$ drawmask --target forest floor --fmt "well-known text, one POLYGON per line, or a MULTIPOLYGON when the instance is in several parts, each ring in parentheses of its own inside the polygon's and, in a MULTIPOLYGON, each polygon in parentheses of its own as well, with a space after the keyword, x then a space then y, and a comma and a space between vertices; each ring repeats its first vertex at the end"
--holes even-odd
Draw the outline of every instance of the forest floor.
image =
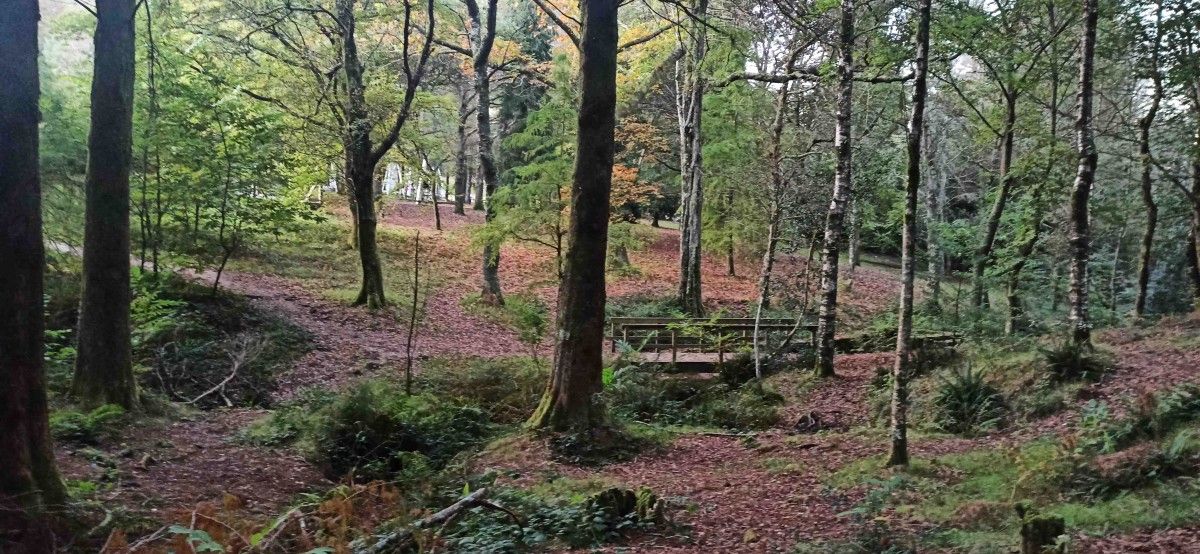
MULTIPOLYGON (((892 365, 891 353, 839 355, 835 379, 818 381, 786 374, 771 383, 786 401, 779 425, 750 437, 710 432, 683 433, 664 447, 622 462, 594 469, 555 462, 539 442, 527 439, 489 449, 475 463, 480 468, 503 468, 513 484, 531 484, 563 477, 595 480, 632 487, 646 486, 681 506, 672 519, 688 532, 639 535, 623 546, 663 552, 790 551, 798 542, 845 540, 857 531, 846 513, 862 501, 864 489, 828 487, 831 473, 856 461, 884 453, 885 432, 871 423, 870 385, 878 369, 892 365), (808 414, 820 415, 821 433, 798 430, 797 423, 808 414)), ((107 506, 120 506, 151 521, 178 522, 200 502, 233 498, 265 517, 280 513, 300 493, 326 490, 333 485, 316 468, 292 451, 247 445, 237 440, 238 432, 265 413, 262 409, 233 408, 204 411, 189 410, 176 419, 144 421, 93 447, 59 446, 59 461, 67 479, 106 480, 115 484, 95 496, 107 506)), ((340 389, 369 377, 396 373, 406 358, 407 322, 393 314, 356 309, 327 293, 328 276, 297 277, 254 264, 235 265, 222 279, 222 287, 249 298, 255 306, 280 315, 312 335, 312 348, 277 379, 274 401, 288 401, 310 387, 340 389)), ((445 231, 435 231, 432 206, 401 203, 389 206, 382 217, 382 227, 407 237, 420 230, 429 272, 437 282, 426 301, 413 352, 417 367, 431 357, 502 357, 528 355, 530 349, 511 328, 468 309, 465 300, 478 291, 479 250, 471 242, 470 231, 483 221, 480 211, 457 217, 446 204, 440 213, 445 231)), ((1197 321, 1183 318, 1151 329, 1122 329, 1101 333, 1100 342, 1116 352, 1116 370, 1079 398, 1127 399, 1197 379, 1200 350, 1179 346, 1171 337, 1200 327, 1197 321)), ((630 253, 634 270, 609 282, 610 299, 671 294, 678 273, 675 230, 647 228, 647 245, 630 253)), ((544 247, 518 243, 502 248, 501 277, 506 293, 532 294, 552 307, 555 293, 552 251, 544 247)), ((1032 424, 968 439, 945 435, 913 436, 913 458, 924 458, 1023 441, 1068 429, 1076 411, 1068 410, 1032 424)), ((724 259, 704 258, 703 279, 708 305, 738 312, 755 298, 757 260, 738 260, 736 276, 727 275, 724 259)), ((897 278, 885 268, 861 267, 852 291, 843 295, 845 328, 853 329, 893 305, 897 278)), ((1198 541, 1198 527, 1165 531, 1138 531, 1085 541, 1089 552, 1178 551, 1198 541)), ((782 273, 797 272, 804 260, 787 259, 782 273)), ((895 526, 921 526, 901 517, 895 526)))

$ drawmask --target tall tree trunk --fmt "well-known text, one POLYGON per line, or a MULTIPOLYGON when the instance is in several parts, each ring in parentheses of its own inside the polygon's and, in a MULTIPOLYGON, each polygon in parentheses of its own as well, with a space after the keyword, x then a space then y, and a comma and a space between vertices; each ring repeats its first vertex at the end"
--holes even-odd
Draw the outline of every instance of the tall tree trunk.
MULTIPOLYGON (((481 179, 485 193, 489 199, 498 187, 498 171, 495 163, 490 112, 489 56, 495 40, 497 0, 487 0, 487 13, 482 15, 476 0, 464 0, 471 20, 471 42, 473 49, 473 67, 477 106, 476 110, 479 160, 481 179)), ((489 241, 484 246, 482 260, 482 272, 483 286, 480 299, 487 304, 503 305, 504 301, 499 278, 500 249, 498 244, 489 241)), ((490 222, 494 216, 495 207, 489 201, 485 210, 485 219, 490 222)))
POLYGON ((678 299, 681 309, 688 314, 699 317, 703 312, 701 278, 701 244, 703 204, 702 127, 703 98, 705 87, 705 80, 702 67, 707 51, 707 24, 703 19, 707 17, 708 0, 697 0, 692 16, 696 19, 691 30, 692 43, 687 53, 684 71, 677 97, 680 139, 681 173, 680 265, 678 299))
POLYGON ((100 0, 96 3, 97 23, 94 39, 94 69, 91 92, 91 125, 88 140, 88 157, 85 181, 86 205, 81 304, 78 325, 77 359, 72 386, 73 394, 85 408, 114 403, 130 410, 138 407, 137 387, 132 365, 130 318, 130 269, 129 178, 132 159, 132 127, 135 50, 134 26, 135 4, 134 0, 100 0))
POLYGON ((580 100, 568 243, 558 301, 556 343, 554 367, 548 388, 530 423, 531 427, 564 430, 591 429, 604 422, 603 407, 592 400, 601 389, 605 294, 605 264, 614 143, 616 96, 617 0, 582 0, 581 5, 584 21, 580 52, 580 100))
MULTIPOLYGON (((761 266, 753 336, 753 352, 756 378, 761 379, 763 375, 759 343, 759 333, 763 311, 769 308, 771 280, 779 237, 779 228, 782 217, 782 194, 784 186, 782 167, 782 137, 786 119, 790 82, 784 82, 781 86, 776 102, 771 135, 770 161, 771 165, 770 202, 768 210, 768 233, 761 266)), ((795 56, 793 56, 787 66, 789 72, 793 69, 795 56)))
POLYGON ((931 0, 920 0, 918 7, 913 102, 906 140, 907 154, 907 177, 902 238, 901 274, 902 278, 896 347, 896 358, 892 373, 891 419, 891 447, 887 466, 907 466, 909 461, 907 434, 907 417, 908 405, 907 382, 910 373, 915 270, 917 233, 916 222, 918 198, 921 178, 921 152, 927 85, 931 0))
POLYGON ((67 495, 57 471, 48 428, 48 412, 43 369, 43 282, 44 262, 38 149, 39 143, 38 0, 14 0, 0 4, 0 88, 0 205, 4 206, 5 222, 0 228, 0 306, 0 374, 6 383, 0 389, 0 420, 5 428, 0 434, 0 535, 17 552, 51 552, 53 540, 39 519, 48 508, 65 502, 67 495))
POLYGON ((1158 207, 1153 194, 1151 132, 1163 95, 1162 77, 1159 67, 1159 52, 1161 41, 1161 26, 1163 3, 1159 0, 1156 4, 1154 32, 1155 36, 1151 51, 1150 77, 1153 84, 1153 91, 1149 106, 1145 114, 1138 121, 1139 136, 1140 186, 1141 197, 1146 210, 1146 226, 1140 242, 1137 288, 1134 306, 1134 317, 1141 318, 1145 313, 1148 289, 1152 265, 1152 249, 1158 222, 1158 207))
POLYGON ((1097 0, 1084 0, 1084 24, 1080 45, 1081 56, 1079 73, 1078 110, 1076 125, 1078 156, 1078 169, 1070 200, 1069 244, 1070 250, 1069 318, 1072 343, 1079 346, 1091 346, 1091 326, 1088 314, 1088 285, 1089 219, 1088 204, 1097 164, 1097 157, 1092 126, 1092 106, 1094 61, 1098 12, 1097 0))
POLYGON ((820 291, 821 297, 818 320, 816 372, 824 377, 834 376, 834 345, 837 307, 839 255, 844 233, 846 208, 852 193, 852 106, 854 70, 853 49, 855 34, 855 9, 854 0, 842 0, 840 17, 838 75, 838 91, 835 133, 836 171, 834 187, 825 225, 820 291))
POLYGON ((1011 166, 1013 157, 1017 111, 1017 93, 1013 91, 1005 94, 1004 104, 1005 112, 1003 127, 1000 139, 1000 157, 998 175, 1000 186, 985 224, 984 235, 975 253, 973 267, 973 287, 972 302, 976 308, 986 308, 988 301, 988 287, 985 277, 985 271, 991 260, 999 227, 1012 187, 1011 166))

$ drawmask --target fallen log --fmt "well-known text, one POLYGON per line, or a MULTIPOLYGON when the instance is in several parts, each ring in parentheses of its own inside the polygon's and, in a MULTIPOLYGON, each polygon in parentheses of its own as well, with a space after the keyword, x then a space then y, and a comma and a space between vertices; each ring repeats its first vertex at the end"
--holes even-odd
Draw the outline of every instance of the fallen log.
POLYGON ((519 523, 521 522, 514 513, 487 501, 489 492, 487 488, 481 488, 461 498, 446 508, 410 524, 399 530, 365 539, 356 540, 349 546, 355 554, 379 554, 404 551, 416 546, 416 533, 422 530, 444 526, 454 520, 464 511, 474 507, 481 506, 503 511, 519 523))

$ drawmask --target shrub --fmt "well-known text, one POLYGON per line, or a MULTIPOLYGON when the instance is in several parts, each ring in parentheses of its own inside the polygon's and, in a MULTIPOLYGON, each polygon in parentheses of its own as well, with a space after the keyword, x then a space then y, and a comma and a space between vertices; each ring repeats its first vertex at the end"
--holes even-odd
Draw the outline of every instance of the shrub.
POLYGON ((526 517, 523 525, 516 524, 506 514, 493 510, 473 510, 444 535, 450 550, 466 552, 518 552, 592 548, 617 540, 630 532, 663 524, 663 522, 642 510, 643 499, 655 498, 646 488, 635 492, 623 489, 609 489, 592 495, 568 494, 544 495, 514 488, 501 488, 492 497, 500 504, 526 517), (623 501, 632 493, 634 501, 633 510, 613 509, 612 503, 601 501, 618 495, 623 501))
POLYGON ((1080 466, 1070 477, 1067 484, 1069 489, 1079 496, 1089 499, 1110 499, 1120 493, 1141 488, 1166 479, 1195 474, 1197 467, 1197 446, 1192 432, 1188 429, 1161 443, 1144 443, 1113 453, 1099 456, 1080 466))
POLYGON ((494 433, 485 411, 473 406, 454 404, 429 395, 405 396, 401 388, 392 383, 381 381, 367 381, 337 396, 311 395, 307 401, 287 406, 243 435, 251 441, 272 444, 299 442, 303 451, 333 479, 350 475, 359 480, 412 478, 426 476, 430 470, 442 467, 458 453, 481 444, 494 433))
POLYGON ((709 381, 686 377, 674 377, 643 370, 634 365, 615 371, 611 385, 605 389, 605 400, 614 416, 642 422, 724 427, 736 430, 760 429, 769 427, 778 421, 777 409, 783 402, 782 397, 756 381, 750 381, 737 388, 720 381, 709 381))
POLYGON ((947 432, 959 434, 968 434, 994 428, 1000 424, 1005 413, 1005 404, 1001 393, 983 378, 982 374, 968 367, 961 370, 957 369, 951 372, 949 377, 943 377, 935 394, 934 403, 936 412, 935 421, 938 427, 947 432))
POLYGON ((676 297, 672 296, 636 295, 610 299, 605 306, 606 317, 677 317, 683 315, 676 297))
POLYGON ((72 410, 55 411, 49 418, 50 429, 53 436, 58 439, 89 444, 95 444, 99 439, 102 433, 113 430, 125 414, 124 408, 117 405, 107 404, 98 407, 86 413, 72 410))
POLYGON ((1084 381, 1092 382, 1099 381, 1110 366, 1109 359, 1089 346, 1067 342, 1057 347, 1040 349, 1046 361, 1051 380, 1057 383, 1084 381))

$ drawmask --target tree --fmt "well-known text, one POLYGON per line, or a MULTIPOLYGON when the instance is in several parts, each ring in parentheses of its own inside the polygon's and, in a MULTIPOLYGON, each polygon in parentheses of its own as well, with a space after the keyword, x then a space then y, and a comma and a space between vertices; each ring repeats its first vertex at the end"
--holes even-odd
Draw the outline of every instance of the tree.
POLYGON ((972 263, 972 304, 984 308, 987 304, 986 268, 991 264, 1001 223, 1015 184, 1013 172, 1018 124, 1018 105, 1030 89, 1038 84, 1040 75, 1047 65, 1042 61, 1048 48, 1067 25, 1063 24, 1042 32, 1029 22, 1028 14, 1032 8, 1023 0, 1006 0, 988 4, 984 7, 958 6, 947 24, 939 28, 956 47, 976 61, 1000 98, 1000 122, 995 122, 986 114, 987 108, 972 97, 951 71, 939 76, 963 101, 997 143, 997 159, 996 178, 999 182, 992 203, 984 219, 982 235, 974 251, 972 263))
POLYGON ((0 531, 16 550, 33 552, 49 551, 53 548, 36 520, 47 508, 64 502, 68 496, 57 472, 48 429, 48 413, 43 366, 43 284, 44 256, 38 150, 39 146, 38 1, 22 0, 0 4, 0 72, 5 76, 0 81, 0 201, 8 220, 0 228, 0 257, 5 261, 0 270, 0 347, 0 372, 6 383, 0 390, 0 419, 5 423, 0 438, 0 531))
MULTIPOLYGON (((335 0, 333 12, 324 7, 283 3, 261 12, 251 5, 231 2, 232 18, 216 9, 217 21, 198 19, 195 34, 220 40, 229 50, 227 58, 246 58, 254 69, 269 65, 272 79, 263 80, 261 69, 227 85, 240 93, 276 107, 301 124, 341 138, 343 170, 348 190, 354 242, 358 248, 363 283, 353 304, 376 308, 386 305, 381 261, 376 239, 375 168, 397 141, 409 118, 430 57, 435 20, 433 0, 424 3, 424 28, 417 31, 421 14, 410 0, 397 7, 370 5, 359 9, 357 0, 335 0), (392 81, 398 72, 400 96, 368 95, 369 84, 392 81), (375 23, 366 30, 381 39, 364 55, 359 54, 358 26, 375 23), (377 141, 371 134, 378 129, 384 131, 377 141)), ((211 66, 230 62, 212 58, 192 60, 191 67, 199 73, 220 79, 211 66)))
POLYGON ((91 124, 88 141, 88 160, 85 180, 86 202, 81 303, 79 316, 77 356, 72 391, 79 402, 87 408, 111 403, 133 410, 138 404, 136 380, 133 373, 130 326, 130 173, 132 158, 133 89, 135 74, 134 0, 99 0, 96 4, 96 29, 94 37, 94 68, 91 92, 91 124))
POLYGON ((1070 248, 1069 321, 1071 330, 1071 342, 1077 346, 1091 346, 1091 326, 1088 313, 1088 290, 1089 218, 1088 203, 1094 181, 1097 164, 1097 155, 1092 124, 1092 106, 1098 9, 1098 0, 1084 0, 1083 27, 1080 43, 1080 57, 1077 104, 1076 136, 1078 161, 1077 172, 1071 195, 1069 211, 1070 220, 1068 237, 1070 248))
POLYGON ((907 434, 907 381, 911 363, 911 357, 917 232, 916 223, 918 198, 921 179, 922 138, 927 88, 931 0, 921 0, 917 8, 916 47, 912 109, 906 136, 907 166, 902 242, 901 287, 896 346, 896 358, 892 373, 891 424, 891 448, 887 464, 891 466, 906 466, 909 460, 907 434))
POLYGON ((568 248, 559 293, 554 367, 546 393, 530 421, 531 427, 561 430, 592 428, 603 421, 602 407, 593 403, 593 396, 601 390, 605 294, 605 264, 616 116, 617 0, 582 0, 583 33, 580 43, 580 97, 575 164, 572 182, 570 223, 568 231, 568 248))
POLYGON ((852 143, 852 108, 854 73, 855 7, 854 0, 841 0, 838 38, 836 122, 834 144, 836 159, 836 172, 834 186, 825 224, 820 288, 821 298, 818 317, 816 371, 822 377, 834 376, 834 349, 838 288, 838 273, 840 244, 844 237, 846 208, 851 195, 852 143))

